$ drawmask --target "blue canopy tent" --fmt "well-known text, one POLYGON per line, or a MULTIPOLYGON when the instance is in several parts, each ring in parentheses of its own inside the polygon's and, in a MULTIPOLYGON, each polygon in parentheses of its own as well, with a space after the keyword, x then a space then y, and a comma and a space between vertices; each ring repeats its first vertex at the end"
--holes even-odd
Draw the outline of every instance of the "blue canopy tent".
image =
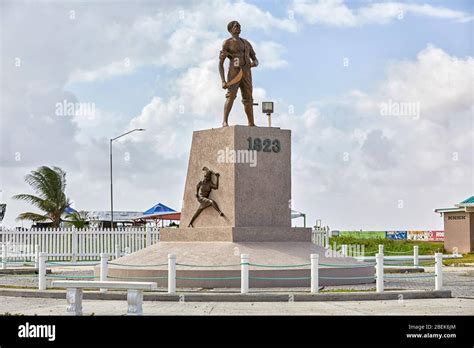
POLYGON ((64 212, 67 214, 71 214, 78 211, 76 211, 76 210, 71 207, 67 207, 64 212))
POLYGON ((174 213, 177 211, 161 203, 158 203, 144 212, 143 215, 158 214, 163 214, 174 213))
POLYGON ((135 218, 134 221, 143 220, 155 220, 156 225, 158 225, 158 220, 162 220, 162 225, 164 220, 173 220, 180 221, 181 213, 161 203, 158 203, 144 212, 141 216, 135 218))

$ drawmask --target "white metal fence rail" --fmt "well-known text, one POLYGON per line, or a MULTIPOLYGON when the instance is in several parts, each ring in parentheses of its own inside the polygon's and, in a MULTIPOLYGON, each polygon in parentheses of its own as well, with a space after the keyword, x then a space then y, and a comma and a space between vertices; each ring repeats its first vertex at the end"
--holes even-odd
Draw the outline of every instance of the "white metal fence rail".
POLYGON ((132 228, 120 230, 92 229, 47 229, 23 231, 9 230, 0 231, 0 255, 6 254, 8 259, 13 261, 17 260, 34 261, 38 252, 46 252, 51 260, 69 260, 74 262, 82 260, 94 260, 99 259, 101 253, 107 253, 119 257, 125 254, 132 253, 155 243, 159 241, 159 230, 152 228, 132 228))

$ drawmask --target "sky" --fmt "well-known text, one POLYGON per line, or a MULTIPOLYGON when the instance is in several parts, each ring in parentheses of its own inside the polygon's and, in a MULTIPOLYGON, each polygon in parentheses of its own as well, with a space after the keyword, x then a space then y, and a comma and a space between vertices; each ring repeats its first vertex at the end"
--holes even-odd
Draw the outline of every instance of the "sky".
MULTIPOLYGON (((220 127, 225 91, 221 88, 217 65, 221 44, 229 35, 226 29, 228 21, 238 20, 242 26, 241 36, 251 41, 261 65, 253 70, 254 102, 271 100, 276 103, 271 125, 292 130, 292 208, 306 213, 309 226, 318 219, 333 229, 393 230, 442 229, 442 219, 432 211, 436 208, 449 207, 474 194, 474 69, 473 48, 474 1, 445 1, 230 1, 13 1, 1 0, 0 202, 8 204, 3 227, 28 226, 15 219, 19 213, 33 209, 25 203, 10 198, 17 193, 33 193, 24 180, 25 175, 42 165, 59 166, 67 172, 67 194, 76 210, 109 210, 109 139, 134 128, 145 128, 146 132, 136 132, 114 142, 114 210, 144 211, 159 201, 178 210, 181 206, 192 131, 220 127), (68 103, 77 103, 71 112, 60 108, 68 103)), ((230 124, 247 124, 239 96, 230 116, 230 124)), ((257 111, 256 125, 266 125, 265 117, 257 111)))

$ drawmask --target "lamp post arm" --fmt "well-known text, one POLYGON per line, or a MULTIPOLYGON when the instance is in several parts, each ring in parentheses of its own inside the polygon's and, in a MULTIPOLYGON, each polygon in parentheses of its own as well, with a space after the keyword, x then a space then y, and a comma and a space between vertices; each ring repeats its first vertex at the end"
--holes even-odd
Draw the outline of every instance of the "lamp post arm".
POLYGON ((111 139, 111 141, 113 141, 124 136, 129 134, 133 132, 138 130, 139 129, 134 129, 132 130, 127 132, 116 137, 111 139))
POLYGON ((144 131, 145 129, 140 128, 136 128, 118 136, 114 138, 111 138, 109 143, 110 145, 110 151, 109 149, 110 155, 110 195, 111 217, 110 221, 111 221, 111 228, 113 231, 113 184, 112 163, 112 145, 113 141, 124 136, 136 131, 144 131))

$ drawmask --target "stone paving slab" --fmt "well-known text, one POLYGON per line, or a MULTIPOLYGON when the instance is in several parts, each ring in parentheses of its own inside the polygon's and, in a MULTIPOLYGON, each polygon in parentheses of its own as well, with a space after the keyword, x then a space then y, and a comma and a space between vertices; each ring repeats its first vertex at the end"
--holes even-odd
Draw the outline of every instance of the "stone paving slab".
MULTIPOLYGON (((259 302, 198 302, 153 302, 145 301, 143 305, 144 315, 263 315, 359 315, 363 316, 368 315, 474 315, 474 299, 450 298, 452 299, 419 299, 415 300, 332 302, 281 302, 277 303, 259 302)), ((66 299, 42 299, 34 298, 2 297, 0 304, 0 313, 31 315, 66 315, 66 299)), ((107 301, 83 300, 84 315, 125 315, 127 308, 126 301, 107 301)))

